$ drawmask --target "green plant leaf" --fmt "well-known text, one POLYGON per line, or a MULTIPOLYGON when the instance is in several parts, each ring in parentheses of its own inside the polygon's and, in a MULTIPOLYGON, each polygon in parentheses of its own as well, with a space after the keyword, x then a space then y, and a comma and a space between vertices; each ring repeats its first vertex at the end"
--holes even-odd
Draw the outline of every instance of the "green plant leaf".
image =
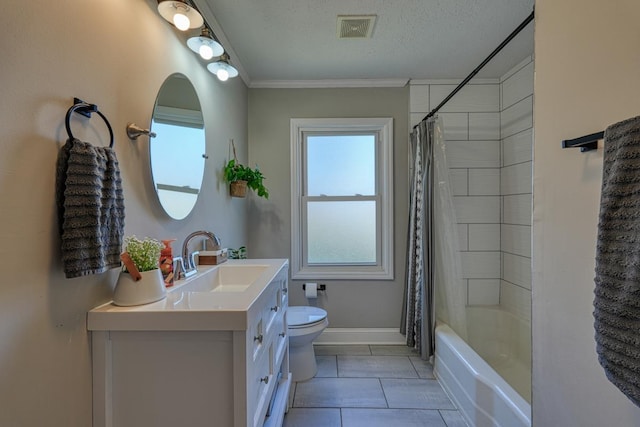
POLYGON ((251 189, 256 192, 258 196, 266 198, 269 196, 268 191, 264 185, 264 180, 266 179, 257 166, 253 169, 236 162, 236 159, 230 159, 224 168, 224 173, 223 173, 225 181, 232 182, 242 180, 247 181, 247 186, 251 189))

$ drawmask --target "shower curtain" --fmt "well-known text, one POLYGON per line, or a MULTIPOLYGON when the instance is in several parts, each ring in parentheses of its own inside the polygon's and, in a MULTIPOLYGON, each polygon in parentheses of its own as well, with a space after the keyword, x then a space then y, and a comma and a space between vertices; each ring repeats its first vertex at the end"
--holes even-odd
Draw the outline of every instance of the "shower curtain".
POLYGON ((466 294, 462 277, 458 244, 457 224, 450 186, 441 119, 436 116, 421 122, 412 132, 410 142, 410 160, 411 176, 409 220, 407 242, 407 260, 402 315, 401 331, 406 337, 407 346, 416 349, 424 360, 429 359, 434 353, 434 334, 436 318, 450 325, 462 338, 466 338, 466 321, 465 317, 466 294))

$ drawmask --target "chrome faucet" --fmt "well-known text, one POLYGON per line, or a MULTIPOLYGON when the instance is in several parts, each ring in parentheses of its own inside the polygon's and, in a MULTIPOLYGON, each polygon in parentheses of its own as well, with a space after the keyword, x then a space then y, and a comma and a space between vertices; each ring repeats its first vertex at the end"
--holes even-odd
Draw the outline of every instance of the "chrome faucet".
POLYGON ((197 251, 189 252, 189 243, 195 238, 201 236, 212 242, 214 251, 221 249, 221 243, 219 238, 213 233, 209 231, 199 230, 201 231, 196 231, 190 234, 185 238, 182 249, 182 262, 184 267, 183 270, 184 277, 188 277, 196 273, 196 267, 195 257, 199 252, 197 251))

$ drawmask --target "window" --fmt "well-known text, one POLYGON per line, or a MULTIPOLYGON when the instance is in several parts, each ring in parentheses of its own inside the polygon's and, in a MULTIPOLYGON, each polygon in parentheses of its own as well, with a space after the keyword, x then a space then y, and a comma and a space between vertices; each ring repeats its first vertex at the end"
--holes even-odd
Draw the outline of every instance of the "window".
POLYGON ((292 223, 291 267, 293 279, 361 279, 378 280, 393 279, 393 264, 392 141, 393 127, 391 118, 350 119, 291 119, 292 166, 292 223))

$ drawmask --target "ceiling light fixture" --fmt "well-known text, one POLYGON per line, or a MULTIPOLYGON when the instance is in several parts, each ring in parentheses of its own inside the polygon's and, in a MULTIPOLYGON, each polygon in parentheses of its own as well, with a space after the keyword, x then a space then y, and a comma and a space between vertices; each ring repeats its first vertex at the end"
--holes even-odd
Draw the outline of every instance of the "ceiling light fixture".
POLYGON ((179 30, 184 31, 201 27, 204 23, 204 19, 196 9, 192 7, 182 0, 158 0, 158 10, 161 16, 166 20, 176 26, 179 30))
POLYGON ((219 80, 224 82, 230 78, 238 76, 238 70, 229 63, 230 59, 209 25, 199 11, 193 0, 158 0, 158 11, 163 18, 174 25, 178 29, 182 31, 198 28, 204 26, 199 36, 190 37, 187 41, 188 47, 193 51, 199 54, 203 59, 208 61, 215 57, 220 57, 217 61, 207 65, 208 70, 212 73, 216 75, 219 80))
POLYGON ((224 52, 223 47, 213 38, 210 30, 205 27, 202 31, 201 35, 189 38, 187 42, 188 47, 193 51, 197 53, 205 60, 209 60, 214 57, 221 56, 224 52))
POLYGON ((208 64, 207 67, 209 71, 217 76, 220 81, 225 81, 238 75, 238 70, 229 63, 230 58, 226 52, 221 55, 220 59, 216 62, 208 64))

